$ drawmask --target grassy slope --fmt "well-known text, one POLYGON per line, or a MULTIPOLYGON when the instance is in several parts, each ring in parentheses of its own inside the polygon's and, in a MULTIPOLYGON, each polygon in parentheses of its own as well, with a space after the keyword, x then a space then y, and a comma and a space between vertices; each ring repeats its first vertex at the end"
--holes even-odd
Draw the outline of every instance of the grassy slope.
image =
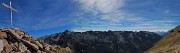
MULTIPOLYGON (((180 30, 180 26, 179 26, 174 29, 173 30, 173 31, 168 33, 168 34, 155 44, 154 45, 153 47, 143 53, 167 53, 171 52, 170 53, 174 52, 176 51, 173 51, 177 49, 172 47, 174 44, 175 43, 180 42, 180 41, 178 41, 180 38, 180 33, 178 31, 180 30)), ((177 44, 176 43, 176 45, 177 45, 177 44)))

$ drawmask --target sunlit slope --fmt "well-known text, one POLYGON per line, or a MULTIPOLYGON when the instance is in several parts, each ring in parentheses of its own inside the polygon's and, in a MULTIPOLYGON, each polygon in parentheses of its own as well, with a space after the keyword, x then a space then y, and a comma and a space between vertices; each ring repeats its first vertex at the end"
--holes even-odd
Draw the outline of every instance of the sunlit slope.
POLYGON ((165 36, 159 41, 155 44, 154 45, 153 47, 143 53, 176 53, 180 52, 180 26, 178 26, 176 27, 170 31, 169 31, 167 35, 165 36))

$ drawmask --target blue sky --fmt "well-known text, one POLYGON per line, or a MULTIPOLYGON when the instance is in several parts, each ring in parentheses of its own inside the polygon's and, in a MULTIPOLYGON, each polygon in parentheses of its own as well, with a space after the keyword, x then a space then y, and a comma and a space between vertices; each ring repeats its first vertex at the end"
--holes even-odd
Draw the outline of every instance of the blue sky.
MULTIPOLYGON (((35 37, 39 37, 46 34, 50 34, 58 32, 61 32, 65 30, 79 31, 96 30, 100 31, 115 30, 131 30, 138 31, 142 30, 151 31, 166 31, 171 29, 180 24, 180 1, 178 0, 12 0, 13 8, 14 8, 19 11, 17 12, 19 13, 13 13, 13 26, 17 28, 19 28, 26 31, 31 34, 35 37)), ((9 27, 10 20, 9 16, 10 12, 9 9, 6 8, 1 5, 0 6, 0 27, 9 27)), ((9 0, 0 0, 0 3, 4 3, 9 4, 9 0)))

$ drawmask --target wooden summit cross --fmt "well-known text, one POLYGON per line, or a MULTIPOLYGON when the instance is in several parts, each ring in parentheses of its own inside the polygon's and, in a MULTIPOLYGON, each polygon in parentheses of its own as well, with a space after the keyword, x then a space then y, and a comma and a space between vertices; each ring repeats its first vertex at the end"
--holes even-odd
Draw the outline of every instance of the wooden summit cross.
POLYGON ((11 28, 13 28, 12 24, 13 26, 12 21, 12 11, 17 12, 17 10, 13 9, 11 5, 11 0, 10 2, 10 6, 6 5, 7 4, 2 3, 3 6, 9 9, 10 9, 10 20, 11 18, 10 23, 11 28))

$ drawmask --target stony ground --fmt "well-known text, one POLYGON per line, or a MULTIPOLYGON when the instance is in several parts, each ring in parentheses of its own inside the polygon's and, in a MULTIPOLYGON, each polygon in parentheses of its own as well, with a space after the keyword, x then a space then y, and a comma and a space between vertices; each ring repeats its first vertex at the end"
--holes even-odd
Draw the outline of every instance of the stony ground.
POLYGON ((1 29, 0 30, 0 51, 1 51, 0 53, 17 53, 15 52, 22 53, 71 53, 71 49, 67 47, 66 48, 62 48, 59 46, 55 45, 51 46, 53 45, 49 45, 40 40, 38 40, 34 38, 32 38, 32 36, 25 32, 19 29, 15 28, 10 28, 12 29, 7 28, 3 28, 1 29))

